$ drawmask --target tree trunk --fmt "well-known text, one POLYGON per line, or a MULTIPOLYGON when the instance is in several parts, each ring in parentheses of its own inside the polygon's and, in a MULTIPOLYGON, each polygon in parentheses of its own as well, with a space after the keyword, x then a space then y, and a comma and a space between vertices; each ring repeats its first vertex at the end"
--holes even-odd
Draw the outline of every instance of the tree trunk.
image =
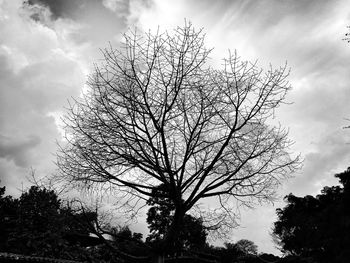
POLYGON ((164 242, 164 251, 169 254, 173 254, 177 252, 177 251, 181 249, 181 245, 180 234, 184 216, 185 214, 185 209, 181 206, 177 207, 176 207, 172 223, 166 236, 164 242))
POLYGON ((165 262, 164 258, 164 254, 159 254, 155 255, 152 259, 152 263, 163 263, 165 262))

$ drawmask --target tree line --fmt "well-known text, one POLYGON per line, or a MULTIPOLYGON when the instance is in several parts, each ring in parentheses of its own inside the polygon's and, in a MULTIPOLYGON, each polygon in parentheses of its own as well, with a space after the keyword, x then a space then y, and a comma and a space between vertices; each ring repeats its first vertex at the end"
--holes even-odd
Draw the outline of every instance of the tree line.
MULTIPOLYGON (((151 207, 148 212, 147 221, 151 232, 144 241, 142 234, 133 232, 127 227, 121 227, 103 221, 97 211, 78 206, 73 206, 71 202, 63 202, 58 196, 54 190, 49 190, 44 187, 32 186, 17 199, 5 194, 5 187, 0 187, 0 252, 12 253, 26 255, 91 262, 149 262, 153 253, 157 254, 161 248, 159 244, 164 237, 172 218, 171 214, 172 206, 164 203, 161 208, 158 204, 153 206, 155 200, 148 200, 151 207)), ((235 243, 225 243, 225 247, 214 247, 209 245, 206 240, 207 232, 200 220, 188 215, 185 218, 183 227, 180 234, 182 246, 176 249, 183 254, 194 256, 208 255, 221 262, 231 262, 232 258, 257 257, 257 246, 251 241, 242 239, 235 243)))
MULTIPOLYGON (((71 202, 63 202, 54 191, 38 186, 32 186, 17 199, 5 194, 5 187, 0 187, 0 252, 8 252, 20 254, 92 262, 146 262, 151 259, 151 255, 157 255, 162 248, 161 244, 164 239, 172 220, 174 207, 168 199, 156 200, 150 198, 147 203, 150 207, 147 214, 147 221, 150 233, 144 240, 142 233, 134 233, 127 227, 121 227, 103 221, 97 210, 93 210, 80 206, 73 206, 71 202)), ((319 195, 315 196, 308 195, 301 197, 290 194, 285 197, 286 207, 276 209, 278 218, 273 227, 272 237, 283 254, 283 257, 258 252, 257 246, 251 241, 243 239, 235 243, 225 243, 223 248, 210 245, 207 240, 208 231, 203 224, 201 219, 188 215, 184 218, 184 222, 179 234, 180 241, 174 251, 173 257, 180 251, 184 255, 196 258, 201 257, 212 258, 213 262, 270 262, 291 263, 302 262, 321 263, 325 262, 346 263, 350 257, 349 247, 350 243, 350 168, 335 175, 342 185, 324 187, 319 195)), ((162 192, 162 185, 156 189, 162 192)))

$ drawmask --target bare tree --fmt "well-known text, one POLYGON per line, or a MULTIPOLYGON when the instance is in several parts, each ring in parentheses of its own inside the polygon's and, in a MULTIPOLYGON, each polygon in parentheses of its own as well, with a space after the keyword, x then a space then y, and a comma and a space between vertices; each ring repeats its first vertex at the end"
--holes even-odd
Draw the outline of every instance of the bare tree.
POLYGON ((151 190, 164 183, 166 196, 174 203, 175 209, 172 225, 167 236, 167 243, 171 244, 176 238, 176 234, 186 213, 203 199, 216 198, 218 206, 226 215, 232 212, 227 208, 228 202, 234 200, 245 203, 254 200, 271 200, 277 185, 300 165, 299 157, 292 158, 288 150, 291 142, 287 139, 287 131, 279 126, 269 125, 268 121, 273 117, 274 111, 283 102, 290 87, 287 78, 289 73, 285 66, 265 72, 254 63, 240 61, 236 53, 223 60, 222 69, 213 69, 207 61, 211 50, 204 47, 204 32, 194 30, 190 24, 176 29, 173 35, 168 33, 144 34, 131 33, 124 35, 125 41, 119 50, 111 47, 103 51, 104 61, 89 78, 88 89, 83 98, 75 100, 65 118, 67 143, 58 154, 58 164, 61 176, 71 182, 82 183, 86 186, 103 183, 112 184, 132 200, 146 200, 158 191, 151 190))

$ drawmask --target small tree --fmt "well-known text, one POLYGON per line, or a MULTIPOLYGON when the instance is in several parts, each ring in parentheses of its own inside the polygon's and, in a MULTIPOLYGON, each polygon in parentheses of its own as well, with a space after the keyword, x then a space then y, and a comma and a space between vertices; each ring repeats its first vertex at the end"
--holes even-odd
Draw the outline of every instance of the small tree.
POLYGON ((221 250, 221 261, 225 263, 226 262, 242 262, 240 261, 246 262, 250 257, 254 258, 258 255, 257 254, 258 249, 254 242, 251 241, 246 239, 242 239, 234 243, 225 243, 225 248, 221 250))
POLYGON ((242 239, 237 242, 236 243, 235 245, 238 251, 239 251, 245 255, 257 255, 258 251, 257 245, 253 244, 255 243, 251 241, 246 239, 242 239))
POLYGON ((154 197, 154 188, 161 184, 165 185, 166 195, 175 207, 173 220, 165 239, 167 244, 173 244, 178 236, 185 214, 202 200, 210 198, 217 201, 217 220, 224 222, 223 216, 232 214, 229 204, 234 200, 244 204, 254 201, 272 200, 276 185, 298 167, 299 158, 291 158, 287 150, 290 144, 286 130, 278 126, 269 125, 268 121, 284 100, 290 86, 287 81, 288 73, 285 67, 264 72, 254 64, 242 61, 234 54, 223 60, 223 66, 217 70, 208 65, 208 57, 211 51, 205 48, 203 31, 195 31, 190 24, 176 29, 174 34, 126 34, 122 48, 118 50, 111 48, 103 50, 104 64, 96 67, 88 82, 89 88, 82 99, 76 100, 65 116, 67 145, 58 153, 58 165, 62 178, 86 187, 106 183, 116 187, 125 199, 121 201, 127 205, 154 197))

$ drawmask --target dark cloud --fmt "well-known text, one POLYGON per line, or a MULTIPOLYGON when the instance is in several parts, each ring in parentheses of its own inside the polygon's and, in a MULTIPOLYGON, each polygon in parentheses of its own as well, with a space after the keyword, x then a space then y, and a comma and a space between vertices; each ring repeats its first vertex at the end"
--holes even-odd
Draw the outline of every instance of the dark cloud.
POLYGON ((119 40, 115 37, 124 31, 128 13, 129 1, 115 1, 118 8, 114 10, 111 6, 106 5, 106 1, 79 0, 71 1, 33 1, 23 5, 23 0, 5 1, 1 6, 2 10, 0 28, 0 107, 0 176, 1 183, 7 185, 13 192, 18 188, 21 181, 25 182, 31 166, 36 169, 38 176, 46 176, 54 171, 54 155, 57 149, 56 140, 60 140, 59 119, 69 98, 78 97, 85 82, 85 77, 96 58, 100 57, 98 48, 106 46, 108 41, 119 40))
MULTIPOLYGON (((104 12, 108 16, 112 14, 112 11, 118 11, 118 14, 113 14, 115 15, 124 16, 128 14, 130 5, 130 1, 128 0, 70 0, 28 0, 23 3, 31 6, 36 5, 47 7, 50 11, 53 19, 63 18, 67 18, 75 20, 90 14, 92 9, 95 13, 91 14, 96 16, 98 12, 104 12)), ((149 1, 145 1, 145 4, 149 5, 149 1)), ((89 18, 94 19, 93 16, 89 18)))
POLYGON ((74 19, 77 13, 83 11, 87 4, 91 4, 95 3, 97 4, 101 4, 100 0, 95 1, 77 0, 29 0, 24 2, 25 4, 32 5, 41 5, 49 8, 54 19, 56 19, 60 17, 65 18, 70 18, 74 19))
MULTIPOLYGON (((30 13, 31 19, 44 25, 56 31, 61 30, 66 41, 71 41, 78 45, 89 45, 90 63, 96 58, 100 48, 107 47, 109 42, 114 43, 117 39, 119 42, 119 33, 125 31, 130 20, 136 23, 137 18, 131 12, 130 0, 41 0, 31 0, 24 3, 23 8, 25 12, 30 13), (66 30, 67 26, 74 30, 66 30)), ((132 2, 140 2, 140 6, 149 6, 149 0, 135 0, 132 2)))
POLYGON ((40 144, 41 140, 38 136, 32 135, 25 138, 13 138, 1 135, 0 136, 0 157, 8 160, 12 160, 17 166, 24 167, 28 166, 28 159, 29 159, 27 155, 30 154, 30 150, 34 148, 39 144, 40 144))

